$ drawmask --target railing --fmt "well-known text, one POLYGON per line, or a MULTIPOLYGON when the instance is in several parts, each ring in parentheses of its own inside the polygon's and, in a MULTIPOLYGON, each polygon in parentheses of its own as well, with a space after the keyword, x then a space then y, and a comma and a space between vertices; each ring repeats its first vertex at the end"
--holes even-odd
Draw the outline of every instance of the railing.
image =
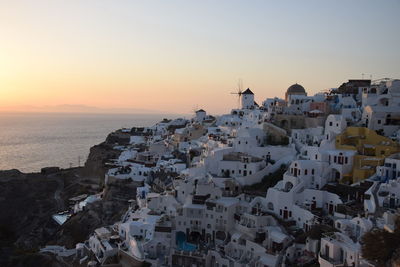
POLYGON ((335 260, 321 253, 319 253, 319 257, 333 265, 333 266, 338 267, 344 266, 344 263, 343 262, 339 260, 335 260))

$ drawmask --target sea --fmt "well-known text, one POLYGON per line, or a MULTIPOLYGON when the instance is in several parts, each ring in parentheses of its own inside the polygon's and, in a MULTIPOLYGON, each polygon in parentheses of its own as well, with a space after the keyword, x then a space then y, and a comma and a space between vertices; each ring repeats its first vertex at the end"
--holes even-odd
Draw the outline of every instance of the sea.
POLYGON ((39 172, 43 167, 54 166, 65 168, 83 166, 88 156, 91 147, 104 141, 109 133, 115 130, 123 128, 129 128, 141 126, 151 126, 158 122, 164 118, 176 118, 180 115, 144 114, 87 114, 65 113, 0 113, 0 170, 4 170, 17 169, 23 172, 39 172))

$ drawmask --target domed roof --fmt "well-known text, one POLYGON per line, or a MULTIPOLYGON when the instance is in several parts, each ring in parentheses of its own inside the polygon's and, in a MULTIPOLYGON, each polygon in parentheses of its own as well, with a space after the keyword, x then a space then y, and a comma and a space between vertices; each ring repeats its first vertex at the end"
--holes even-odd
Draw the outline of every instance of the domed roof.
POLYGON ((303 93, 305 94, 306 92, 303 86, 300 85, 296 83, 296 84, 291 85, 287 90, 288 95, 289 94, 294 93, 303 93))

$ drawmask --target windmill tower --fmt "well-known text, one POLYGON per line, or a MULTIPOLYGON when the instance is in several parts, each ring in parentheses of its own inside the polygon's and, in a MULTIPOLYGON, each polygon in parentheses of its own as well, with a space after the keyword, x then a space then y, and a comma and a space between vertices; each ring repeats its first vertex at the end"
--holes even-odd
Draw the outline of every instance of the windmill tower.
POLYGON ((242 109, 250 109, 254 108, 254 93, 248 88, 243 92, 242 93, 242 102, 241 100, 242 105, 242 109))
POLYGON ((243 88, 243 84, 241 79, 239 79, 238 82, 237 92, 231 92, 231 94, 234 94, 238 96, 238 109, 240 109, 241 99, 243 93, 242 88, 243 88))

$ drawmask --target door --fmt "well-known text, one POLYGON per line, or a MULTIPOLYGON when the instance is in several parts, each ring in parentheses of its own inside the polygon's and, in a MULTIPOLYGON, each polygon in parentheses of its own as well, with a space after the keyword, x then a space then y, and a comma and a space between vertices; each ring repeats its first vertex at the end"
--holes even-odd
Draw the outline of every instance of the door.
POLYGON ((328 260, 329 258, 329 246, 327 245, 325 245, 325 256, 328 260))
POLYGON ((334 208, 332 204, 329 204, 329 214, 333 215, 331 214, 333 214, 333 210, 334 208))
POLYGON ((312 210, 316 208, 316 201, 313 201, 311 207, 312 210))
POLYGON ((284 219, 287 219, 288 217, 288 211, 286 210, 284 210, 284 219))

